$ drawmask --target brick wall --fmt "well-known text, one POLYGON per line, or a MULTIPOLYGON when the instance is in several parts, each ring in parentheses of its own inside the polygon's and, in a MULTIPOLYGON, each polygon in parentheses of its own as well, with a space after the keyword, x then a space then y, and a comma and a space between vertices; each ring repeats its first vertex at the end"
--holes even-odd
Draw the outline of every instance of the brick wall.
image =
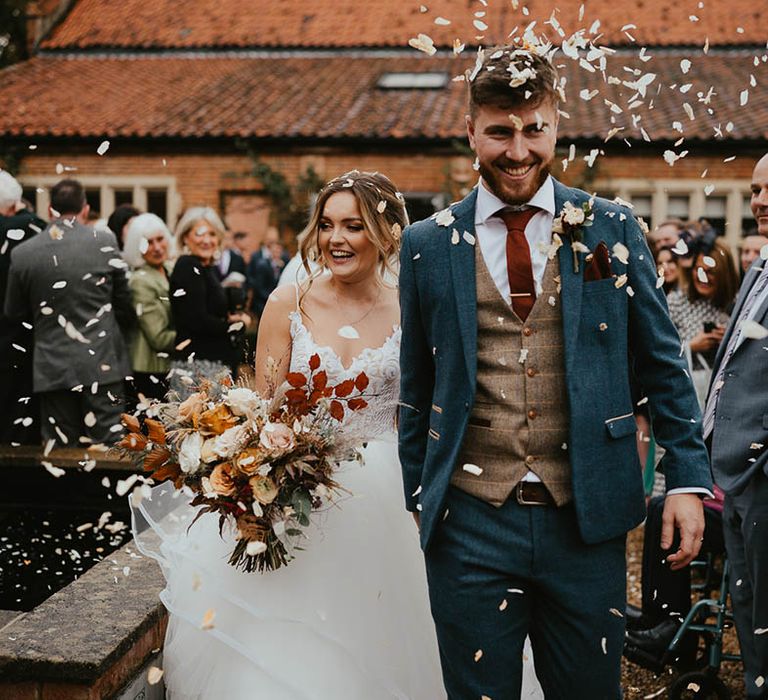
MULTIPOLYGON (((22 159, 19 176, 55 176, 57 164, 77 168, 69 173, 73 176, 169 176, 175 179, 181 209, 201 203, 219 208, 222 192, 230 190, 261 190, 261 183, 249 174, 252 163, 247 156, 226 145, 168 146, 156 145, 150 148, 115 142, 103 157, 96 154, 97 142, 88 146, 64 147, 41 144, 22 159)), ((378 170, 388 175, 403 192, 449 192, 453 200, 477 177, 471 168, 472 158, 448 149, 393 148, 333 150, 329 148, 299 150, 294 147, 281 152, 269 151, 259 154, 260 159, 293 181, 311 165, 323 179, 327 179, 352 169, 378 170)), ((564 143, 555 163, 555 172, 565 183, 588 188, 597 179, 603 184, 617 178, 670 179, 699 179, 706 169, 708 179, 736 179, 748 182, 754 163, 762 153, 756 149, 742 149, 733 162, 723 162, 730 154, 728 147, 714 142, 699 148, 699 152, 708 151, 710 155, 691 155, 676 162, 672 168, 663 161, 661 148, 628 154, 621 144, 606 146, 606 155, 600 156, 592 169, 586 168, 583 158, 590 150, 581 146, 564 174, 559 163, 567 154, 568 144, 564 143)))

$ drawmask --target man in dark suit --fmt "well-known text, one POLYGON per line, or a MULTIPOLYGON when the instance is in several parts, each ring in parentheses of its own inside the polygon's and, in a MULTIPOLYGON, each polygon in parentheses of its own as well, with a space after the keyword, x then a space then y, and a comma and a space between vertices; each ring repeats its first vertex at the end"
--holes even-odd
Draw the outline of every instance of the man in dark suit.
POLYGON ((642 473, 637 454, 630 377, 633 371, 648 396, 656 439, 667 449, 662 463, 668 490, 661 543, 668 550, 678 529, 681 544, 668 558, 673 566, 685 566, 698 551, 703 528, 701 496, 712 489, 696 398, 680 354, 680 340, 670 320, 643 232, 629 209, 561 185, 548 174, 555 155, 559 81, 547 58, 511 47, 490 51, 470 82, 469 141, 478 158, 481 182, 464 200, 403 232, 400 283, 402 313, 400 447, 407 506, 419 523, 446 686, 451 700, 483 697, 506 700, 520 696, 522 651, 526 634, 530 634, 537 672, 547 698, 618 700, 626 595, 625 536, 645 515, 642 473))
POLYGON ((4 313, 11 318, 31 318, 34 326, 34 390, 40 399, 43 440, 69 446, 113 442, 119 434, 122 406, 117 399, 124 395, 123 381, 130 370, 121 327, 128 328, 135 318, 125 274, 125 264, 121 259, 114 234, 85 226, 88 212, 84 189, 79 182, 66 178, 52 187, 50 195, 51 224, 41 233, 15 248, 12 253, 4 313))
MULTIPOLYGON (((747 698, 765 700, 768 696, 768 449, 768 400, 763 383, 768 376, 768 356, 765 337, 768 324, 768 267, 762 257, 758 257, 747 271, 714 363, 712 379, 704 414, 704 436, 709 441, 715 481, 725 493, 723 524, 726 549, 731 567, 730 590, 744 667, 747 698)), ((759 235, 768 236, 768 153, 754 167, 751 188, 751 210, 757 222, 759 235)))
POLYGON ((39 442, 40 429, 37 403, 32 390, 32 368, 33 338, 29 319, 9 319, 3 312, 12 249, 44 229, 46 223, 22 204, 22 186, 8 173, 0 170, 0 443, 12 443, 35 444, 39 442))

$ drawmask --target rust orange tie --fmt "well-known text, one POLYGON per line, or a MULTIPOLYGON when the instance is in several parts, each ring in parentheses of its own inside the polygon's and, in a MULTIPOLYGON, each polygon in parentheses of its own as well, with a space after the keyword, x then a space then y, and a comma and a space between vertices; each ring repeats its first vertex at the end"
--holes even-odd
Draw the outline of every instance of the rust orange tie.
POLYGON ((530 249, 525 234, 525 229, 529 221, 539 210, 533 206, 522 210, 516 211, 505 209, 500 210, 497 215, 504 220, 507 228, 506 255, 508 277, 513 311, 525 322, 536 300, 530 249))

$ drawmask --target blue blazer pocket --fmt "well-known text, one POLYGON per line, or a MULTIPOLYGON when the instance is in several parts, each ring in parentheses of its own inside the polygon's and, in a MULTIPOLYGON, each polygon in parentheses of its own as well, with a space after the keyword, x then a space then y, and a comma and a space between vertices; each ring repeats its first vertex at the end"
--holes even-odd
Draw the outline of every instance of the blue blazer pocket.
POLYGON ((608 419, 605 422, 606 428, 611 438, 617 439, 635 434, 637 430, 635 418, 633 412, 623 415, 608 419))
POLYGON ((611 292, 616 292, 615 277, 606 278, 590 281, 584 281, 582 289, 584 295, 593 294, 599 294, 611 292))

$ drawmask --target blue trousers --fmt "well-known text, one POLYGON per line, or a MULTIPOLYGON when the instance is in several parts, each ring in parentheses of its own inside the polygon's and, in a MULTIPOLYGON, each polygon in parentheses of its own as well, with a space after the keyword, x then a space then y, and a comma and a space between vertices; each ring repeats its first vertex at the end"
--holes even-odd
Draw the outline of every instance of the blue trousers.
POLYGON ((451 486, 447 500, 448 513, 425 554, 432 612, 436 625, 445 685, 450 700, 519 700, 521 689, 523 643, 530 634, 536 671, 547 700, 616 700, 621 697, 620 664, 625 628, 626 581, 625 536, 594 545, 585 544, 580 537, 573 506, 523 506, 511 498, 498 509, 451 486))

